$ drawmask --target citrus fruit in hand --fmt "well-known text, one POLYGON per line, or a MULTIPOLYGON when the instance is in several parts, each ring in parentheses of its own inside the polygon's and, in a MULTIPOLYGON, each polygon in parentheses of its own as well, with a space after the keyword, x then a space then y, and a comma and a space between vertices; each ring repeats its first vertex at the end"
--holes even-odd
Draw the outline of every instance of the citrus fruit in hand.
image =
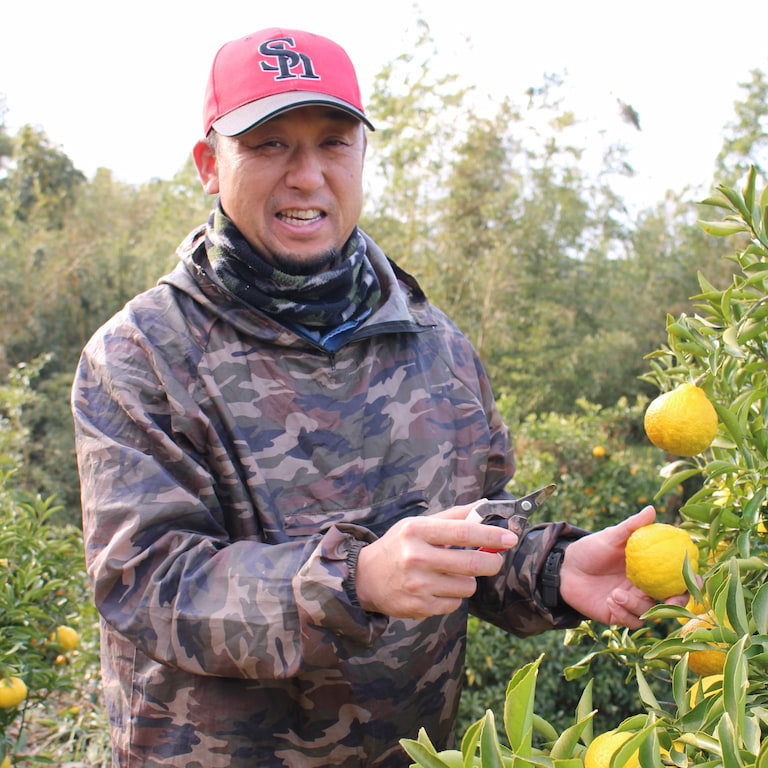
POLYGON ((645 412, 644 425, 647 436, 655 446, 669 453, 679 456, 694 456, 708 448, 716 435, 718 426, 718 418, 714 407, 700 387, 690 383, 683 383, 670 392, 660 395, 652 401, 645 412))
POLYGON ((17 706, 27 697, 27 686, 20 678, 11 676, 0 680, 0 708, 9 709, 17 706))
POLYGON ((76 630, 67 626, 63 625, 58 627, 51 635, 50 640, 59 645, 61 649, 67 652, 71 651, 77 648, 79 644, 79 635, 76 630))
MULTIPOLYGON (((615 752, 633 735, 629 732, 617 732, 611 731, 599 735, 593 739, 586 751, 584 757, 584 768, 609 768, 611 759, 615 752)), ((640 764, 636 750, 630 758, 619 768, 638 768, 640 764)))
POLYGON ((683 565, 687 554, 694 572, 698 571, 698 549, 686 531, 675 526, 661 523, 654 523, 637 529, 630 536, 625 547, 626 574, 630 581, 647 595, 657 600, 662 601, 674 595, 683 594, 687 589, 683 576, 683 565))
MULTIPOLYGON (((688 658, 688 667, 691 671, 700 676, 714 676, 722 673, 725 664, 727 644, 711 642, 707 644, 712 648, 705 650, 690 650, 688 658)), ((712 629, 718 626, 715 618, 711 611, 690 620, 679 630, 684 638, 696 629, 712 629)))

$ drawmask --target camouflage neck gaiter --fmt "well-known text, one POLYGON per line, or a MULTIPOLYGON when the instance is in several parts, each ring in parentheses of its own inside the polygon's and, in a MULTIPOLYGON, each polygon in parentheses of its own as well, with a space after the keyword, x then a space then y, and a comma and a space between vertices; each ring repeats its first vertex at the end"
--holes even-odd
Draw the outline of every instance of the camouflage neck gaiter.
POLYGON ((314 275, 291 275, 277 269, 266 262, 250 245, 217 203, 212 212, 206 228, 206 249, 211 266, 225 287, 245 303, 266 313, 281 321, 316 330, 329 331, 367 316, 379 300, 381 293, 379 282, 366 254, 365 241, 356 228, 343 248, 338 263, 325 272, 314 275))

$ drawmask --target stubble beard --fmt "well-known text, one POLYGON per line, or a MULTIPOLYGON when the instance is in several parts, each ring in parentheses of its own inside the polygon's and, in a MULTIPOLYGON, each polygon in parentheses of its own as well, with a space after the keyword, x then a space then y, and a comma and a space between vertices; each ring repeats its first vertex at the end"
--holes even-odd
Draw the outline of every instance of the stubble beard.
POLYGON ((310 276, 322 273, 336 266, 340 258, 339 249, 332 248, 313 256, 309 257, 288 253, 271 253, 272 264, 279 270, 286 274, 294 276, 310 276))

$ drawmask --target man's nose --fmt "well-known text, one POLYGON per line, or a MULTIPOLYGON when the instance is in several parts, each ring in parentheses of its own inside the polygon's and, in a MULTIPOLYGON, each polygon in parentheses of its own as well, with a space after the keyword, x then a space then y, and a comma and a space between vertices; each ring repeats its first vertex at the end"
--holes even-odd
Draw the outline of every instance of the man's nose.
POLYGON ((292 153, 286 174, 286 182, 289 187, 301 189, 306 191, 315 189, 323 185, 324 177, 321 159, 313 148, 303 147, 297 147, 292 153))

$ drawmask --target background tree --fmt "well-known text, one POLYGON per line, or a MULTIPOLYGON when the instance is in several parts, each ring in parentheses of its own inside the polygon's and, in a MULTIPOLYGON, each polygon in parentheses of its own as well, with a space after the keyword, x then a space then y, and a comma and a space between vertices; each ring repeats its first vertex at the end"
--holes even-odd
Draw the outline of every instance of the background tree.
POLYGON ((768 171, 768 84, 765 73, 759 69, 755 69, 750 72, 751 80, 739 84, 746 92, 743 101, 737 101, 734 106, 735 119, 726 126, 724 142, 715 164, 715 178, 719 184, 734 185, 746 176, 750 166, 754 167, 759 176, 765 176, 768 171))

